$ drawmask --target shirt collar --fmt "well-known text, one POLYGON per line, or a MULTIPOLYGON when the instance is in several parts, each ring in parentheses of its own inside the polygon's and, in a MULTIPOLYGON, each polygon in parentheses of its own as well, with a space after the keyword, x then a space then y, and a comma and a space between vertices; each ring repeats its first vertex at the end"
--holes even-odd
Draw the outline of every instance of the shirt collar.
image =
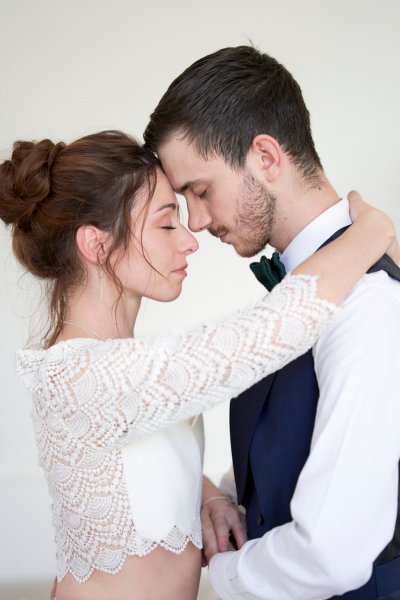
POLYGON ((291 271, 310 256, 328 239, 337 231, 341 228, 352 224, 349 212, 349 202, 346 198, 339 201, 321 214, 305 227, 290 243, 280 257, 281 260, 285 266, 287 272, 291 271))

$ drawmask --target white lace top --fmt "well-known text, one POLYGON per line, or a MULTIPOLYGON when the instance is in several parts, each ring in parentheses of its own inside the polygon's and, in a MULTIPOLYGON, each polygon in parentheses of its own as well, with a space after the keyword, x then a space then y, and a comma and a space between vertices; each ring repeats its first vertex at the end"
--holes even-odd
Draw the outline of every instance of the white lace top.
POLYGON ((33 395, 33 419, 41 463, 49 483, 58 552, 58 580, 70 572, 78 582, 85 582, 95 569, 111 573, 119 572, 127 555, 145 555, 158 545, 179 554, 190 541, 201 548, 199 512, 201 489, 201 420, 192 428, 188 420, 215 404, 231 398, 309 349, 337 311, 335 306, 316 297, 316 278, 288 275, 283 282, 261 300, 217 324, 207 324, 191 332, 149 339, 75 339, 59 343, 48 349, 26 349, 17 352, 17 370, 33 395))

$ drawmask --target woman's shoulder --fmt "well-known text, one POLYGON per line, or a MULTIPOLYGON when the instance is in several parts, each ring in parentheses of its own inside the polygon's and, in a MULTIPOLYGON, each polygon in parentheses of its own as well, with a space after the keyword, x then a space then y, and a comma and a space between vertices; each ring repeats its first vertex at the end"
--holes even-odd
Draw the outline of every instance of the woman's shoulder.
POLYGON ((100 377, 102 372, 117 369, 118 365, 123 369, 131 366, 148 353, 149 349, 147 345, 143 345, 142 341, 133 338, 100 340, 92 338, 76 338, 61 341, 48 348, 38 345, 27 347, 16 351, 16 371, 28 389, 33 392, 58 385, 69 380, 77 380, 89 373, 96 373, 95 377, 100 377), (138 359, 133 362, 133 357, 138 359))
POLYGON ((62 341, 48 348, 38 344, 16 350, 16 369, 17 373, 30 391, 34 391, 38 384, 50 375, 52 377, 56 376, 58 371, 65 371, 69 365, 72 365, 86 353, 96 352, 96 350, 102 342, 101 341, 87 338, 77 338, 63 341, 62 341))

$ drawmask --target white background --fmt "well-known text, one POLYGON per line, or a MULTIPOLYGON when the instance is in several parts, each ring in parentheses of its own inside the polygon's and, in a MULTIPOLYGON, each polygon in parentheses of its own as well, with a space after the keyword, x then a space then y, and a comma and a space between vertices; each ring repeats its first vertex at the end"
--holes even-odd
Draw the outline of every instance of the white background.
MULTIPOLYGON (((0 0, 0 160, 8 157, 14 140, 46 138, 68 141, 102 129, 119 128, 140 138, 150 113, 172 79, 197 58, 224 46, 246 44, 249 40, 284 63, 299 82, 311 113, 314 138, 326 172, 340 195, 355 187, 369 200, 389 212, 400 226, 400 163, 399 150, 400 128, 400 0, 196 0, 143 1, 121 0, 0 0)), ((54 572, 54 553, 47 489, 38 466, 30 419, 30 400, 14 372, 14 350, 27 342, 29 317, 41 307, 37 286, 27 277, 22 277, 11 254, 9 233, 0 226, 0 361, 1 367, 0 420, 0 586, 11 580, 50 579, 54 572)), ((189 275, 181 299, 168 305, 145 302, 139 321, 137 335, 166 332, 225 314, 261 293, 248 268, 249 260, 238 258, 233 251, 205 233, 199 235, 200 251, 190 259, 189 275)), ((228 435, 228 406, 220 407, 206 414, 206 470, 216 481, 230 462, 228 435)))

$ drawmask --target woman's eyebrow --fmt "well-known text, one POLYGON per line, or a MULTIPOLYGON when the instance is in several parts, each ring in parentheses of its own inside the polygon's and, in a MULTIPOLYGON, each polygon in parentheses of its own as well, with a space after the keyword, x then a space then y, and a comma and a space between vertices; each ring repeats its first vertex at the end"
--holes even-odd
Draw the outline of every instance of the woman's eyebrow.
POLYGON ((169 204, 165 204, 155 210, 156 213, 166 209, 171 209, 176 210, 178 209, 178 205, 175 203, 167 203, 169 204))

